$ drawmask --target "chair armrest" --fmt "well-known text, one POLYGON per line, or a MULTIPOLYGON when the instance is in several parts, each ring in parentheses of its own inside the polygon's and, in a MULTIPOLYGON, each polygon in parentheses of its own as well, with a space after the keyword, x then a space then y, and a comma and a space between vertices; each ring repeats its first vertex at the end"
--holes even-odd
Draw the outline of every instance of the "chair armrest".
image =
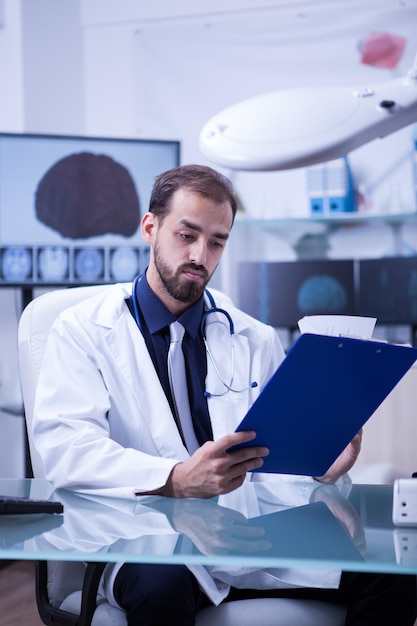
POLYGON ((49 626, 91 626, 91 624, 97 603, 97 593, 101 577, 106 564, 105 562, 89 562, 86 567, 84 578, 82 582, 82 597, 81 601, 80 614, 78 615, 51 605, 47 592, 48 574, 48 565, 47 561, 40 561, 36 563, 36 599, 39 613, 43 623, 49 626))

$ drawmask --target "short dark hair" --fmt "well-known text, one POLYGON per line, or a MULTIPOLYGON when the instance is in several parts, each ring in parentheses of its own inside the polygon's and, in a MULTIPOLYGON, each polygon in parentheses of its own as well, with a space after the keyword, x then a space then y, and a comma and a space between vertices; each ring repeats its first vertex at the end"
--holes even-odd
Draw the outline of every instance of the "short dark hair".
POLYGON ((234 220, 237 209, 237 202, 231 181, 225 176, 213 169, 207 166, 195 164, 189 164, 174 168, 163 173, 156 177, 150 198, 149 211, 157 216, 162 222, 170 209, 170 201, 174 193, 179 189, 184 188, 195 193, 198 193, 217 203, 230 202, 234 220))

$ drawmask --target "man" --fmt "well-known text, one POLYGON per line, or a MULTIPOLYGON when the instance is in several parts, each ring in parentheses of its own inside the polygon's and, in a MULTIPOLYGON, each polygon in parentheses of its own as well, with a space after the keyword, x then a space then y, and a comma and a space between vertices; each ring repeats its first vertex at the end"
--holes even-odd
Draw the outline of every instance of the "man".
MULTIPOLYGON (((34 418, 34 439, 45 466, 46 476, 56 487, 133 498, 142 495, 155 494, 179 498, 190 497, 208 498, 229 493, 244 483, 252 469, 260 469, 268 449, 256 446, 229 451, 236 444, 252 441, 254 432, 233 432, 285 355, 274 330, 239 311, 220 293, 205 294, 205 288, 219 262, 234 221, 236 202, 230 182, 211 168, 189 164, 161 174, 155 181, 148 212, 142 219, 142 236, 150 248, 149 268, 134 284, 132 292, 120 285, 63 313, 51 330, 38 387, 34 418), (171 388, 167 360, 170 343, 170 327, 177 319, 186 330, 183 343, 192 424, 186 425, 171 388), (230 355, 231 324, 234 330, 234 356, 230 355)), ((203 568, 190 570, 186 566, 125 564, 107 578, 109 593, 127 612, 129 624, 193 624, 197 610, 211 601, 217 603, 243 593, 212 577, 203 568)), ((313 587, 334 587, 330 598, 350 605, 346 624, 380 624, 389 607, 395 606, 395 624, 413 625, 415 606, 415 578, 341 574, 319 575, 313 587), (386 602, 377 599, 382 589, 386 602)), ((359 455, 361 434, 357 435, 318 483, 334 483, 342 479, 359 455)), ((296 572, 290 583, 278 575, 275 594, 294 592, 287 587, 307 587, 303 574, 296 572)), ((313 597, 321 590, 295 589, 313 597)))

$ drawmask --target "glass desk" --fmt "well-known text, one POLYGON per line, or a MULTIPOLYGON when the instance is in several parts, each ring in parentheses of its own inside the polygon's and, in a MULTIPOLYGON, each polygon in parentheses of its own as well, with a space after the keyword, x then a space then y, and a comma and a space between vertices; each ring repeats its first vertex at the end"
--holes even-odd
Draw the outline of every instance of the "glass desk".
POLYGON ((391 521, 392 507, 392 487, 387 485, 355 485, 340 492, 336 487, 303 481, 279 483, 248 482, 231 494, 210 500, 189 499, 183 500, 158 497, 141 497, 134 500, 77 495, 64 490, 54 492, 47 481, 35 479, 0 479, 0 494, 59 500, 64 506, 64 514, 0 515, 0 560, 57 560, 103 562, 128 561, 132 562, 201 564, 210 566, 324 568, 374 572, 417 573, 417 528, 396 528, 391 521))

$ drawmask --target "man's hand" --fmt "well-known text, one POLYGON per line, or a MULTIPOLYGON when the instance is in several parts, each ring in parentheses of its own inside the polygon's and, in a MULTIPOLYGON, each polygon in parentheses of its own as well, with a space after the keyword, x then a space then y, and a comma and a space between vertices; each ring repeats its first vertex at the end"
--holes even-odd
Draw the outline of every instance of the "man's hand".
POLYGON ((356 510, 340 493, 335 485, 320 485, 313 491, 310 502, 315 502, 320 501, 325 503, 333 514, 341 523, 351 538, 354 544, 363 555, 366 553, 366 538, 364 529, 359 516, 356 510))
POLYGON ((346 447, 328 470, 324 476, 320 477, 315 477, 315 480, 327 484, 336 482, 340 477, 351 469, 356 461, 361 450, 362 434, 362 429, 346 447))
MULTIPOLYGON (((244 554, 256 553, 269 550, 272 546, 269 540, 264 539, 265 531, 260 522, 259 528, 248 524, 248 520, 241 513, 236 510, 221 506, 213 499, 177 499, 172 499, 173 505, 172 525, 176 530, 186 534, 203 554, 231 554, 237 552, 244 554)), ((328 488, 327 486, 318 489, 328 488)))
POLYGON ((263 457, 269 455, 269 450, 264 447, 247 447, 230 452, 226 452, 233 446, 253 440, 256 435, 254 431, 243 431, 229 434, 214 442, 210 441, 201 446, 187 461, 177 464, 173 469, 164 488, 160 491, 161 495, 183 498, 187 497, 208 498, 231 492, 243 484, 247 472, 263 466, 263 457))

